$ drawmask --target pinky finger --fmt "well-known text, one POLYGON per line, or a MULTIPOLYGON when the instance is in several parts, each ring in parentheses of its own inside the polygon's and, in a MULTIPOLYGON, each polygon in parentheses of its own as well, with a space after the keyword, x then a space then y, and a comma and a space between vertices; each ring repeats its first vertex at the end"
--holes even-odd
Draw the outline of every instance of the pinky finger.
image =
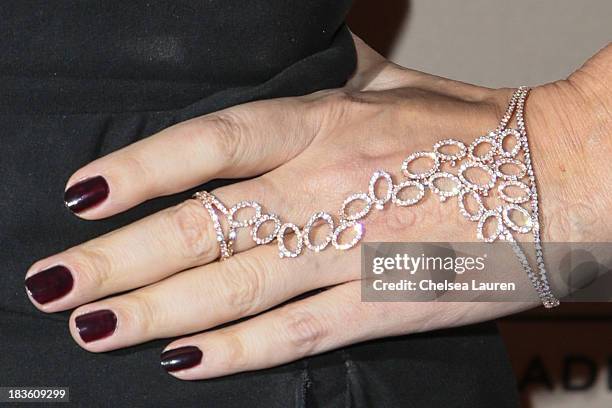
POLYGON ((360 282, 354 281, 334 287, 321 293, 260 315, 249 320, 229 327, 177 340, 169 345, 162 355, 162 367, 179 379, 192 380, 212 378, 247 371, 269 368, 346 345, 381 336, 371 330, 378 325, 368 325, 366 321, 377 317, 375 304, 361 303, 360 282))

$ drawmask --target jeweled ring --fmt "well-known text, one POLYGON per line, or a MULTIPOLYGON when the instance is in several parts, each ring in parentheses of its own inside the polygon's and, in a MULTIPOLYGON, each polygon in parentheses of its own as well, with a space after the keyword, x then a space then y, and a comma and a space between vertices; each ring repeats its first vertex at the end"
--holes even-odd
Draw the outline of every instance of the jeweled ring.
MULTIPOLYGON (((236 236, 234 228, 230 226, 230 231, 228 234, 228 238, 226 239, 219 217, 219 213, 226 217, 229 217, 230 213, 225 205, 216 197, 212 194, 206 191, 201 191, 194 194, 193 198, 199 201, 208 212, 211 219, 216 238, 220 248, 220 260, 225 260, 233 255, 233 243, 236 236)), ((228 225, 232 226, 229 222, 228 225)))

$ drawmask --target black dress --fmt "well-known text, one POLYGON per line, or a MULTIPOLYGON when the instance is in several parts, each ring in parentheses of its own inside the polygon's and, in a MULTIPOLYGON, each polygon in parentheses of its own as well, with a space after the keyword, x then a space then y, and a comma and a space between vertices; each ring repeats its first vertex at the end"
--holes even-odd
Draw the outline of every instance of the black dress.
POLYGON ((238 1, 223 0, 109 1, 76 1, 25 0, 0 3, 0 377, 0 386, 69 386, 72 404, 87 407, 191 406, 212 407, 468 407, 517 406, 514 384, 503 345, 492 324, 370 342, 271 369, 207 381, 182 382, 166 374, 159 366, 159 355, 168 339, 103 354, 91 354, 76 346, 67 330, 68 312, 46 315, 36 310, 26 298, 23 281, 26 269, 35 261, 184 200, 190 192, 149 202, 128 212, 103 221, 85 222, 73 216, 63 205, 63 188, 71 173, 92 160, 148 136, 179 121, 251 100, 305 94, 322 89, 342 86, 355 68, 355 51, 344 20, 350 0, 301 1, 297 0, 238 1))

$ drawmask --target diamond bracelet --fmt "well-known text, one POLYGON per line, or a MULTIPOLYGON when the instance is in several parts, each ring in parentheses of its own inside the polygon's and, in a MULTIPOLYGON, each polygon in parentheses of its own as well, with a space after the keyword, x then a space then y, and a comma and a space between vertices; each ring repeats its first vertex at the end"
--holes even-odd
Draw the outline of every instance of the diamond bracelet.
POLYGON ((525 102, 529 93, 529 88, 521 87, 514 92, 505 113, 496 129, 477 138, 468 145, 454 139, 443 139, 433 145, 432 151, 421 151, 410 154, 402 163, 401 169, 404 179, 396 184, 392 176, 384 170, 378 170, 373 173, 367 191, 352 194, 345 199, 338 214, 338 224, 328 212, 315 212, 303 228, 293 223, 283 223, 278 215, 271 213, 264 213, 261 205, 254 201, 241 201, 229 209, 211 193, 202 190, 194 195, 209 213, 220 249, 220 259, 224 260, 233 255, 233 245, 239 228, 250 228, 251 237, 257 245, 267 245, 276 239, 280 258, 296 258, 306 249, 316 252, 324 251, 330 244, 338 250, 348 250, 357 245, 364 237, 363 219, 374 209, 380 211, 389 203, 402 207, 413 206, 424 199, 427 188, 443 202, 457 196, 458 210, 468 220, 477 223, 476 234, 478 239, 488 243, 500 240, 508 241, 544 306, 550 308, 558 306, 559 301, 552 292, 548 281, 540 234, 540 218, 537 186, 531 160, 524 115, 525 102), (533 234, 537 272, 532 267, 525 253, 515 238, 516 234, 533 234), (327 224, 328 232, 320 242, 314 242, 311 236, 313 226, 327 224), (411 170, 411 163, 424 157, 433 163, 428 170, 420 172, 411 170), (478 169, 487 175, 488 181, 484 183, 471 180, 468 174, 469 169, 478 169), (486 208, 483 198, 495 193, 503 204, 493 208, 486 208), (237 220, 237 212, 245 208, 251 208, 255 212, 248 220, 237 220), (272 231, 262 237, 259 231, 264 224, 272 224, 272 231), (441 170, 441 165, 447 161, 456 173, 441 170), (228 233, 224 233, 219 216, 226 217, 228 233), (520 224, 512 219, 512 213, 519 213, 524 221, 520 224), (495 221, 495 227, 492 232, 485 232, 488 221, 495 221), (289 233, 296 238, 291 249, 286 242, 289 233), (414 193, 408 198, 401 198, 401 192, 412 189, 414 193), (378 194, 377 188, 381 182, 386 186, 384 195, 378 194), (512 149, 503 148, 508 137, 513 139, 512 149), (477 208, 471 211, 466 204, 468 199, 472 199, 477 208), (442 179, 451 184, 453 188, 443 188, 438 182, 442 179), (354 203, 362 203, 359 211, 349 211, 354 203), (507 192, 510 187, 520 191, 520 195, 512 195, 507 192), (516 119, 517 128, 508 127, 512 117, 516 119), (344 242, 341 237, 352 232, 352 238, 344 242), (482 155, 479 151, 482 145, 489 145, 482 155), (455 150, 451 153, 442 151, 450 147, 455 150))

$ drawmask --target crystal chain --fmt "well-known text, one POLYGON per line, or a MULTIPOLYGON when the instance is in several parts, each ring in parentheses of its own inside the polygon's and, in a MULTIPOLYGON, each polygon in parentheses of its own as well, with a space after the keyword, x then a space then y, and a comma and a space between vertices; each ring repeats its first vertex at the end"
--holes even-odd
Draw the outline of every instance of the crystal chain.
POLYGON ((397 184, 389 173, 383 170, 376 170, 370 180, 367 192, 354 193, 345 199, 339 212, 337 225, 332 215, 325 212, 315 212, 303 228, 293 223, 283 223, 277 214, 264 213, 260 204, 253 201, 241 201, 228 210, 214 195, 204 191, 194 195, 209 212, 220 248, 222 261, 233 255, 233 245, 239 228, 251 228, 251 236, 256 245, 265 245, 276 239, 280 257, 294 258, 300 255, 305 248, 315 252, 323 251, 330 245, 340 250, 348 250, 360 242, 365 232, 361 221, 374 209, 380 211, 389 203, 402 207, 415 205, 423 199, 427 190, 438 196, 441 202, 457 196, 459 212, 469 220, 477 223, 476 236, 484 242, 493 242, 499 239, 508 241, 544 306, 550 308, 558 305, 559 301, 552 292, 547 277, 540 235, 540 218, 537 186, 532 164, 524 116, 524 106, 530 88, 522 87, 515 91, 497 128, 486 135, 477 138, 468 146, 456 139, 445 139, 434 144, 432 151, 421 151, 410 154, 402 163, 401 171, 405 178, 397 184), (528 259, 514 235, 532 232, 538 273, 534 272, 528 259), (313 226, 323 223, 327 224, 329 231, 321 242, 315 243, 311 237, 313 226), (504 204, 492 209, 487 209, 483 202, 483 196, 487 196, 495 190, 504 204), (478 183, 469 179, 467 171, 472 168, 480 169, 490 177, 488 183, 478 183), (413 172, 410 168, 411 162, 423 158, 431 160, 433 166, 425 172, 413 172), (255 213, 249 220, 240 221, 235 219, 237 212, 244 208, 252 208, 255 213), (467 197, 473 198, 478 205, 478 210, 470 212, 464 202, 467 197), (485 234, 485 225, 490 218, 497 222, 494 233, 485 234), (520 226, 510 218, 513 211, 524 215, 525 222, 520 226), (516 187, 522 191, 522 195, 514 198, 505 192, 507 187, 516 187), (272 231, 264 237, 260 237, 260 228, 267 223, 273 224, 272 231), (504 150, 504 140, 508 137, 513 137, 516 143, 510 151, 504 150), (442 162, 450 162, 451 167, 458 170, 456 174, 440 170, 442 162), (454 188, 444 189, 435 184, 441 179, 446 179, 453 184, 454 188), (410 198, 401 199, 400 194, 404 189, 414 189, 416 194, 410 198), (226 238, 218 216, 225 216, 229 230, 226 238), (294 234, 296 242, 291 250, 286 243, 287 233, 294 234), (477 154, 477 147, 484 143, 491 146, 484 155, 477 154), (349 206, 356 202, 362 202, 362 208, 358 211, 350 213, 349 206), (381 196, 375 191, 380 182, 386 185, 385 195, 381 196), (342 235, 352 230, 353 238, 342 244, 342 235), (442 153, 441 148, 455 146, 457 153, 442 153), (504 173, 503 166, 515 167, 516 172, 504 173), (516 117, 516 129, 507 126, 516 117), (521 206, 528 203, 529 209, 521 206))

